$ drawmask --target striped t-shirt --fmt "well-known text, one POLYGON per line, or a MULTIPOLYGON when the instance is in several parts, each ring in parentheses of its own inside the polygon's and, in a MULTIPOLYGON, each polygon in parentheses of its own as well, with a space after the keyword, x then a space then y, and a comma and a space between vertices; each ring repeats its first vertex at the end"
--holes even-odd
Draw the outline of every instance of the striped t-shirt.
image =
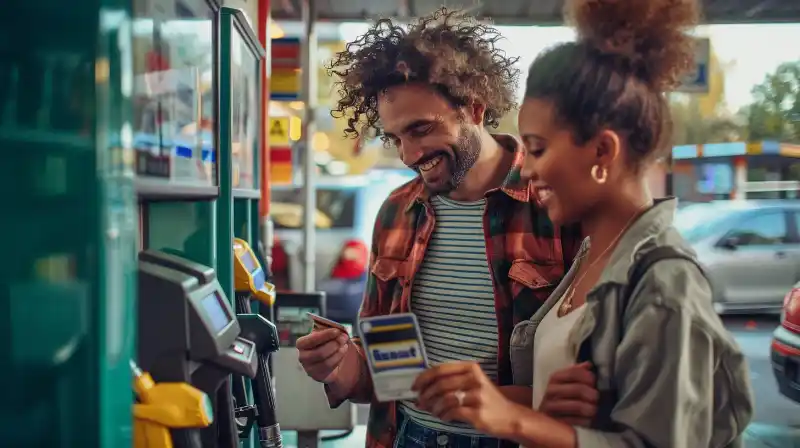
MULTIPOLYGON (((451 361, 469 360, 478 362, 490 378, 495 379, 497 372, 497 322, 492 281, 487 260, 483 227, 483 214, 486 200, 474 202, 459 202, 440 196, 435 196, 430 200, 435 212, 436 222, 424 259, 414 281, 410 307, 418 319, 427 355, 431 364, 435 365, 451 361)), ((400 409, 412 419, 429 428, 455 433, 473 435, 480 434, 468 425, 444 422, 426 412, 416 409, 411 402, 400 402, 400 409)))

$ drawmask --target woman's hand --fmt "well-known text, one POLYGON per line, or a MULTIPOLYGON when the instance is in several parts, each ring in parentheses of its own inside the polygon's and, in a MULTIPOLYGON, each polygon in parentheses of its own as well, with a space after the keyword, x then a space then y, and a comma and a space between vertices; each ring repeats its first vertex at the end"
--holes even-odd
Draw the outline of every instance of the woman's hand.
POLYGON ((551 375, 543 398, 538 411, 571 425, 589 427, 597 412, 597 406, 599 398, 599 394, 596 388, 596 378, 590 369, 591 363, 586 362, 577 364, 558 371, 551 375))
POLYGON ((476 362, 453 362, 434 367, 421 374, 416 380, 412 388, 419 393, 418 406, 445 421, 458 421, 469 424, 479 431, 502 439, 512 433, 515 409, 521 407, 506 398, 486 375, 476 362))

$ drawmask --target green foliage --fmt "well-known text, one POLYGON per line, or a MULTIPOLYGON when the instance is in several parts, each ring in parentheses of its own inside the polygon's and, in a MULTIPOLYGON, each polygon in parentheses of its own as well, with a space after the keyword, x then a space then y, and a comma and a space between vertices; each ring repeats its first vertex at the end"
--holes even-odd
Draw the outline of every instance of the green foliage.
POLYGON ((688 97, 675 95, 670 102, 671 117, 673 123, 672 144, 677 145, 717 143, 743 140, 744 129, 735 117, 727 116, 718 112, 709 116, 702 113, 698 98, 692 96, 688 97))
POLYGON ((747 122, 747 136, 750 141, 769 140, 775 140, 785 142, 800 142, 800 61, 782 63, 774 72, 766 75, 764 80, 752 88, 754 101, 740 112, 747 122))

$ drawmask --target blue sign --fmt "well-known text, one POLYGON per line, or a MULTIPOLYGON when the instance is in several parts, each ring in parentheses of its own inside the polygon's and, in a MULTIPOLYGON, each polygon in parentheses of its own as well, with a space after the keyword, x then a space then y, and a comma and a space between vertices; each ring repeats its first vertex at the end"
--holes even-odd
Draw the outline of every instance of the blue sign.
POLYGON ((710 40, 707 38, 697 38, 696 41, 694 63, 694 67, 683 78, 681 84, 676 90, 677 92, 690 93, 709 93, 709 81, 711 66, 711 55, 710 40))
POLYGON ((697 191, 703 194, 729 194, 733 189, 734 175, 733 168, 730 163, 705 163, 697 167, 698 174, 697 191))

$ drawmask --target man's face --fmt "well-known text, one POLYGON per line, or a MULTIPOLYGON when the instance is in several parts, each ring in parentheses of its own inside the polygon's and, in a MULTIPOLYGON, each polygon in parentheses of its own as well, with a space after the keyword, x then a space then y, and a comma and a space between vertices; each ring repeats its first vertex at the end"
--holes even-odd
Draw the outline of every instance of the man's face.
POLYGON ((390 88, 378 98, 378 111, 383 128, 385 137, 395 145, 403 163, 418 172, 427 186, 435 193, 445 193, 458 187, 477 160, 480 153, 480 139, 477 126, 472 117, 463 116, 440 94, 430 86, 419 84, 408 84, 390 88))

